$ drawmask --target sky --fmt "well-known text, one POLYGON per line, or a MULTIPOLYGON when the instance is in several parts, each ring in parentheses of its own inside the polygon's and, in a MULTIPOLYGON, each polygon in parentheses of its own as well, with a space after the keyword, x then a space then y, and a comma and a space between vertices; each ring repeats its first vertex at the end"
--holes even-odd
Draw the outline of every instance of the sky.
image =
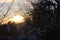
MULTIPOLYGON (((37 1, 34 0, 14 0, 14 2, 9 12, 8 15, 10 15, 10 14, 18 11, 18 13, 22 13, 25 12, 26 13, 28 11, 28 9, 33 9, 33 8, 30 2, 32 1, 34 3, 35 2, 36 3, 37 1), (20 9, 20 8, 22 8, 20 9), (23 9, 21 10, 21 9, 23 9), (23 10, 23 11, 22 11, 23 10)), ((9 6, 10 6, 11 3, 13 0, 0 0, 0 6, 1 6, 2 4, 4 4, 2 7, 0 7, 0 14, 3 15, 3 11, 5 14, 9 6)))
MULTIPOLYGON (((7 18, 11 17, 15 14, 21 14, 26 13, 30 11, 30 9, 33 9, 33 7, 31 3, 31 2, 36 3, 39 1, 35 0, 14 0, 14 2, 9 11, 6 17, 7 18)), ((7 11, 13 0, 0 0, 0 16, 4 15, 7 11), (1 5, 2 5, 2 6, 1 7, 1 5)))
MULTIPOLYGON (((17 13, 21 13, 20 14, 24 12, 25 13, 30 11, 30 9, 34 9, 31 3, 31 2, 36 3, 39 1, 37 0, 14 0, 14 3, 13 4, 10 10, 9 9, 9 13, 7 15, 11 16, 10 15, 12 16, 17 13)), ((13 0, 0 0, 0 16, 6 13, 6 12, 8 8, 11 4, 11 3, 13 0), (1 7, 1 6, 3 3, 4 5, 1 7)), ((55 1, 55 3, 56 3, 56 2, 55 1)))
MULTIPOLYGON (((14 2, 9 11, 6 17, 7 18, 11 17, 15 14, 23 14, 28 12, 32 9, 34 9, 31 3, 31 2, 36 3, 39 1, 37 0, 14 0, 14 2)), ((7 10, 11 4, 13 0, 0 0, 0 17, 6 13, 7 11, 7 10), (1 5, 2 5, 2 6, 1 7, 1 5)), ((51 0, 54 1, 52 2, 58 4, 53 0, 51 0)))

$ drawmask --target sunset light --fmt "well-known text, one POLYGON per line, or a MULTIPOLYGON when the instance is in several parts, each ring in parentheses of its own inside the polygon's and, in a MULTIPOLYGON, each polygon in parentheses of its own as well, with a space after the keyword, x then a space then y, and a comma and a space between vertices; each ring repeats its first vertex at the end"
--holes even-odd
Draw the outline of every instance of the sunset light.
POLYGON ((13 17, 11 21, 17 23, 23 23, 24 21, 24 17, 20 15, 17 15, 13 17))

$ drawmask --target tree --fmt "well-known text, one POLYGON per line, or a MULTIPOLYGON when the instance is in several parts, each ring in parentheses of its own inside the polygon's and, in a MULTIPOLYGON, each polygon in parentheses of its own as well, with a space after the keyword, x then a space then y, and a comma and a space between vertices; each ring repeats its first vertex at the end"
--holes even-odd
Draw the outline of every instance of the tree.
MULTIPOLYGON (((4 23, 4 20, 6 17, 10 9, 14 2, 14 0, 13 0, 9 7, 8 8, 5 14, 4 15, 4 11, 3 14, 0 19, 0 25, 3 21, 4 23)), ((2 6, 1 4, 0 6, 1 8, 4 4, 3 2, 2 6)))
MULTIPOLYGON (((40 28, 40 32, 39 32, 40 34, 38 34, 40 39, 43 39, 44 40, 46 39, 46 40, 51 40, 51 39, 54 40, 56 38, 56 33, 53 33, 59 31, 58 29, 60 28, 59 26, 60 26, 60 21, 59 20, 60 20, 60 17, 59 16, 60 16, 60 8, 59 8, 60 7, 60 3, 59 0, 38 0, 38 3, 34 4, 34 3, 32 3, 33 6, 34 7, 34 11, 32 12, 32 16, 33 16, 33 22, 34 22, 34 24, 38 25, 38 28, 40 28), (50 35, 53 35, 53 36, 50 36, 50 35), (46 37, 48 37, 47 39, 46 37), (53 1, 54 1, 54 2, 53 1), (53 35, 54 34, 54 35, 53 35), (50 36, 50 37, 49 36, 50 36), (55 37, 54 36, 55 36, 55 37)), ((58 33, 57 33, 58 34, 58 33)))
MULTIPOLYGON (((2 26, 1 24, 4 22, 4 20, 6 17, 9 11, 10 11, 11 6, 13 5, 14 2, 14 0, 13 1, 10 5, 7 10, 6 13, 4 12, 2 13, 3 15, 0 16, 0 27, 1 27, 1 31, 0 32, 2 31, 2 33, 0 34, 0 36, 2 36, 2 37, 0 37, 0 39, 2 39, 2 40, 7 40, 7 29, 6 28, 7 27, 7 24, 3 24, 2 26), (5 14, 4 13, 5 13, 5 14)), ((0 6, 1 7, 5 5, 5 3, 3 3, 0 6)))

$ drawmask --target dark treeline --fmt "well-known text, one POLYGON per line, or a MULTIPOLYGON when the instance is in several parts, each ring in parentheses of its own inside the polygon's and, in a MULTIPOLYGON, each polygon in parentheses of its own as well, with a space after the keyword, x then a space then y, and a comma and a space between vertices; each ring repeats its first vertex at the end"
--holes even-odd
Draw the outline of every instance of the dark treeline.
POLYGON ((34 4, 33 2, 32 4, 34 8, 34 11, 32 11, 33 21, 35 25, 38 25, 38 28, 36 29, 40 28, 40 32, 38 33, 39 37, 38 35, 39 40, 60 40, 60 0, 38 0, 38 3, 34 4), (39 33, 40 33, 40 34, 39 35, 39 33))
MULTIPOLYGON (((15 23, 8 22, 8 24, 6 24, 0 25, 0 40, 7 40, 10 35, 11 37, 14 36, 16 37, 16 28, 15 23)), ((9 39, 11 40, 13 38, 9 39)))
POLYGON ((30 26, 30 24, 27 20, 27 23, 24 23, 20 24, 22 23, 16 24, 14 23, 16 22, 10 23, 12 22, 8 22, 7 24, 0 25, 0 40, 37 40, 38 38, 36 37, 38 37, 36 32, 37 32, 36 28, 34 26, 33 28, 31 24, 30 26))

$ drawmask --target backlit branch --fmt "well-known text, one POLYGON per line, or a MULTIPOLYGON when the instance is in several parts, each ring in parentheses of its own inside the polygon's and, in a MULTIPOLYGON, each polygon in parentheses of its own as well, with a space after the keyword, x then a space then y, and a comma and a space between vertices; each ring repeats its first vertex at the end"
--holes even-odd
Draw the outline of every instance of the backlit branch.
POLYGON ((1 23, 3 22, 3 21, 6 17, 10 9, 14 2, 14 0, 13 1, 9 7, 8 6, 7 12, 1 17, 3 17, 1 23))

